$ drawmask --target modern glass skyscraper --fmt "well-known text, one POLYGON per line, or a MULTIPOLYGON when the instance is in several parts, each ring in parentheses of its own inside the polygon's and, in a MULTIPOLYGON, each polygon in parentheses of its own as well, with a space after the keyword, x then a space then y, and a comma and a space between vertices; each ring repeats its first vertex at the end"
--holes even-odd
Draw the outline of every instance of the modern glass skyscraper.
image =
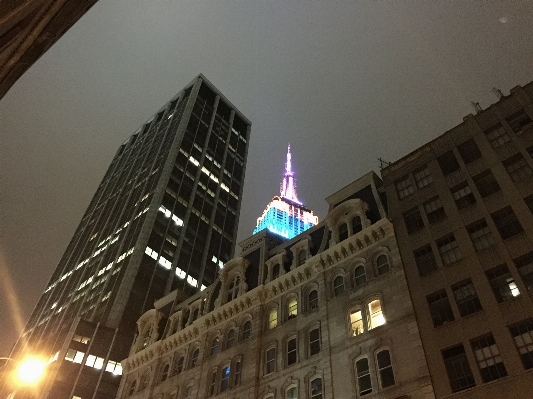
POLYGON ((318 223, 318 217, 314 215, 312 210, 306 208, 298 199, 292 166, 292 159, 289 143, 287 154, 287 159, 284 176, 280 189, 280 196, 275 196, 267 206, 263 212, 262 216, 257 219, 257 225, 253 232, 255 234, 265 229, 270 231, 287 239, 293 238, 318 223))
POLYGON ((213 282, 221 265, 233 257, 236 238, 251 123, 203 76, 199 75, 121 145, 94 196, 60 262, 29 320, 11 356, 38 351, 51 356, 49 378, 41 388, 40 398, 113 399, 119 382, 120 361, 126 357, 136 330, 136 321, 142 313, 154 307, 154 301, 174 290, 184 298, 204 288, 213 282))

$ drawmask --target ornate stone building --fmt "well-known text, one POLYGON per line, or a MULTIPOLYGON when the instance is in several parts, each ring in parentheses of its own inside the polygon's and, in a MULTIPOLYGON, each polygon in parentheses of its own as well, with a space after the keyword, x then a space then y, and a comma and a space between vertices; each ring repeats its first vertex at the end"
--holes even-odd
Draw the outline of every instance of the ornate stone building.
POLYGON ((329 213, 324 221, 288 241, 265 230, 242 242, 242 254, 223 265, 216 282, 187 300, 177 297, 176 291, 161 299, 138 320, 138 334, 128 358, 122 362, 124 375, 117 398, 189 399, 214 397, 235 399, 256 398, 266 399, 295 398, 319 399, 367 397, 425 399, 434 398, 432 387, 392 225, 387 218, 380 198, 381 180, 373 173, 369 173, 329 197, 329 213))

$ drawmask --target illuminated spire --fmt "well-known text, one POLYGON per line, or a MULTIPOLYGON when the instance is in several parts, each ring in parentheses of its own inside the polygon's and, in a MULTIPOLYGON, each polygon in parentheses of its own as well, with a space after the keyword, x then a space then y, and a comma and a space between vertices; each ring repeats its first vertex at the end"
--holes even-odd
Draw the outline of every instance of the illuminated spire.
POLYGON ((301 204, 298 200, 296 189, 294 181, 294 174, 292 170, 291 157, 290 146, 290 142, 288 145, 287 159, 285 172, 283 180, 281 184, 281 197, 287 199, 296 203, 301 204))

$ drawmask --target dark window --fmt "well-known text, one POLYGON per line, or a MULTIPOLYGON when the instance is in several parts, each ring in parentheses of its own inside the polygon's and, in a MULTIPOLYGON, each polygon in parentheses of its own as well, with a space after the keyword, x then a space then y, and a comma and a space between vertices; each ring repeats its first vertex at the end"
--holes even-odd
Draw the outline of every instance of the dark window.
POLYGON ((211 355, 214 355, 218 353, 219 349, 219 338, 217 337, 213 339, 212 344, 211 351, 211 355))
POLYGON ((322 391, 322 379, 320 378, 316 378, 311 381, 311 399, 321 399, 323 398, 322 391))
POLYGON ((274 280, 278 278, 280 273, 280 266, 279 264, 275 264, 272 269, 272 280, 274 280))
POLYGON ((235 363, 234 383, 235 387, 236 386, 240 384, 241 374, 242 364, 240 360, 235 363))
POLYGON ((512 180, 516 183, 522 181, 526 180, 533 175, 533 171, 521 153, 518 153, 508 158, 502 162, 512 180))
POLYGON ((529 369, 533 368, 533 319, 530 318, 514 325, 509 327, 510 332, 512 336, 522 362, 525 369, 529 369))
POLYGON ((307 251, 305 250, 300 250, 298 253, 298 265, 303 265, 306 261, 307 255, 307 251))
POLYGON ((178 374, 182 372, 183 370, 184 363, 185 359, 184 356, 181 356, 178 361, 176 366, 175 373, 178 374))
POLYGON ((524 200, 530 211, 531 212, 533 213, 533 195, 527 196, 529 197, 524 198, 524 200))
POLYGON ((409 176, 407 176, 396 182, 396 188, 398 196, 400 200, 412 194, 414 191, 410 181, 409 176))
POLYGON ((522 110, 520 110, 520 111, 514 114, 507 118, 506 119, 511 128, 515 133, 519 134, 522 132, 522 128, 532 122, 531 121, 531 120, 528 114, 527 114, 522 110))
POLYGON ((380 255, 376 260, 378 275, 381 275, 387 273, 390 269, 387 256, 385 255, 380 255))
POLYGON ((195 367, 198 361, 199 353, 199 349, 196 349, 193 353, 191 360, 191 367, 195 367))
POLYGON ((467 227, 468 232, 471 240, 477 252, 484 249, 488 248, 494 245, 494 241, 492 233, 490 229, 485 220, 486 219, 482 219, 476 222, 475 222, 467 227))
POLYGON ((412 234, 418 231, 424 227, 424 223, 421 216, 420 212, 418 208, 415 208, 403 214, 408 234, 412 234))
POLYGON ((314 355, 320 352, 320 336, 319 329, 317 328, 312 330, 309 333, 309 334, 310 356, 314 355))
POLYGON ((475 386, 475 382, 468 361, 463 345, 461 344, 454 347, 442 351, 442 354, 445 366, 449 379, 452 392, 456 392, 475 386))
POLYGON ((481 158, 481 153, 474 139, 470 139, 457 147, 458 151, 459 151, 460 155, 464 162, 466 164, 470 163, 480 158, 481 158))
POLYGON ((366 283, 366 275, 364 266, 360 265, 362 266, 358 266, 355 270, 355 285, 357 286, 366 283))
POLYGON ((344 280, 343 276, 337 276, 334 280, 334 293, 336 297, 344 292, 344 280))
POLYGON ((431 316, 433 321, 434 327, 437 327, 444 324, 455 320, 453 313, 446 291, 444 289, 431 294, 426 297, 428 304, 431 316))
POLYGON ((130 385, 128 392, 128 396, 132 396, 134 393, 136 388, 136 384, 137 382, 135 379, 130 385))
POLYGON ((431 224, 435 223, 445 218, 446 214, 440 199, 439 197, 435 197, 423 204, 425 210, 428 221, 431 224))
POLYGON ((461 254, 460 249, 454 235, 451 235, 446 237, 436 241, 436 242, 443 264, 446 265, 452 264, 456 262, 461 259, 461 254))
POLYGON ((511 207, 512 206, 508 206, 498 211, 491 214, 491 216, 502 238, 503 239, 507 239, 524 231, 521 225, 511 207))
POLYGON ((452 286, 453 291, 460 315, 464 317, 482 310, 481 304, 477 295, 477 292, 471 280, 468 279, 452 286))
POLYGON ((235 330, 233 329, 231 329, 228 333, 226 344, 226 348, 230 348, 233 347, 235 339, 235 330))
POLYGON ((503 126, 499 122, 498 124, 489 129, 485 130, 484 132, 487 138, 491 145, 494 149, 498 148, 502 146, 506 143, 511 141, 510 137, 503 126))
POLYGON ((342 241, 348 238, 348 228, 346 223, 344 223, 340 225, 339 230, 339 241, 342 241))
POLYGON ((352 219, 352 230, 353 234, 355 234, 361 231, 362 231, 361 217, 357 216, 352 219))
POLYGON ((414 251, 414 255, 418 270, 420 276, 423 277, 429 274, 433 271, 437 269, 437 265, 432 249, 430 245, 425 246, 420 248, 414 251))
POLYGON ((467 207, 477 202, 467 182, 464 182, 451 189, 451 193, 455 201, 456 205, 459 210, 467 207))
POLYGON ((220 390, 222 392, 226 391, 229 387, 230 370, 230 366, 227 366, 222 369, 221 387, 220 390))
POLYGON ((267 350, 266 355, 266 363, 265 374, 269 374, 275 371, 275 366, 276 352, 275 348, 271 348, 267 350))
POLYGON ((145 372, 141 378, 140 382, 139 391, 146 389, 148 387, 150 376, 148 372, 145 372))
POLYGON ((318 308, 318 292, 315 290, 313 290, 309 292, 308 299, 308 305, 309 309, 314 309, 318 308))
POLYGON ((290 365, 296 363, 297 359, 297 343, 296 338, 292 338, 294 339, 290 339, 287 343, 287 364, 290 365))
POLYGON ((386 388, 395 384, 395 380, 389 351, 387 350, 383 350, 376 355, 381 385, 382 388, 386 388))
POLYGON ((237 275, 230 283, 227 289, 227 302, 231 302, 232 300, 237 298, 239 294, 240 279, 237 275))
POLYGON ((412 173, 415 180, 417 187, 420 189, 427 186, 433 182, 433 179, 431 175, 427 166, 426 166, 412 173))
POLYGON ((243 329, 243 339, 246 339, 250 337, 251 335, 251 327, 252 329, 251 321, 248 321, 244 324, 243 329))
POLYGON ((165 381, 168 377, 170 366, 169 364, 166 364, 163 370, 161 377, 161 381, 165 381))
POLYGON ((356 362, 356 366, 357 382, 359 394, 361 396, 368 394, 372 392, 372 385, 369 367, 369 363, 367 358, 363 358, 356 362))
POLYGON ((213 396, 215 394, 216 382, 217 372, 215 371, 213 371, 211 377, 211 382, 210 387, 209 396, 213 396))
POLYGON ((473 177, 473 180, 479 193, 482 198, 484 198, 496 192, 500 191, 500 187, 497 181, 494 176, 490 170, 485 170, 485 171, 473 177))
POLYGON ((498 266, 487 271, 486 272, 487 279, 488 279, 497 301, 500 303, 513 298, 520 295, 520 293, 512 276, 508 269, 506 263, 498 266))
POLYGON ((523 281, 525 286, 528 291, 533 292, 533 251, 513 260, 523 281))
POLYGON ((498 348, 492 335, 490 334, 471 341, 472 350, 473 350, 483 382, 489 382, 498 379, 507 375, 506 369, 504 365, 498 348))
POLYGON ((444 154, 438 157, 437 160, 442 171, 443 175, 447 175, 459 169, 461 167, 460 166, 455 156, 452 151, 449 151, 444 154))

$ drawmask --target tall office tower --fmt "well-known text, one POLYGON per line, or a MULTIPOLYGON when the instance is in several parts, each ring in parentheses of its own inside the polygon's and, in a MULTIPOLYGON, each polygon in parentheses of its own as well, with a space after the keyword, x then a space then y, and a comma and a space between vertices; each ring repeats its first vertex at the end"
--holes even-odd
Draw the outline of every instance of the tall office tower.
POLYGON ((253 233, 254 234, 264 229, 266 229, 285 238, 290 239, 294 237, 318 223, 318 218, 307 208, 298 200, 291 161, 290 143, 288 147, 286 167, 284 176, 280 190, 280 196, 275 196, 267 206, 262 215, 257 221, 257 225, 253 233))
POLYGON ((41 389, 40 398, 61 399, 114 399, 119 382, 120 361, 126 357, 136 330, 136 321, 142 313, 154 306, 154 301, 174 290, 184 299, 214 282, 221 263, 230 260, 234 253, 251 123, 203 76, 199 75, 121 145, 28 323, 13 353, 43 351, 52 356, 48 379, 41 389))
POLYGON ((389 206, 389 214, 393 220, 424 348, 437 398, 447 397, 476 399, 487 398, 531 398, 533 387, 533 187, 533 82, 524 87, 517 87, 489 108, 464 118, 464 122, 384 169, 383 174, 389 206))

